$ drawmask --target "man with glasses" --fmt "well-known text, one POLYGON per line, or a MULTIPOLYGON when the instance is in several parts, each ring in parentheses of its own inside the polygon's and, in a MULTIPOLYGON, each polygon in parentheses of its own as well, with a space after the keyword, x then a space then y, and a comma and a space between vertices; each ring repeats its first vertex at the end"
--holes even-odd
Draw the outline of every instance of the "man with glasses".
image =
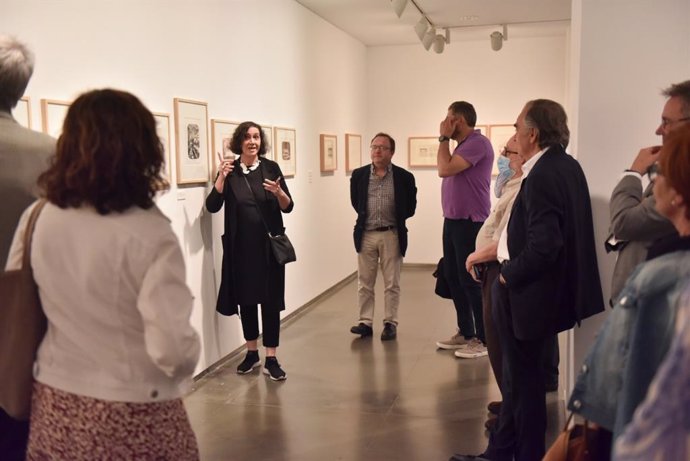
POLYGON ((354 235, 355 248, 358 254, 358 289, 359 323, 351 328, 351 332, 363 338, 373 335, 373 322, 375 302, 374 289, 379 263, 381 266, 384 282, 384 314, 381 340, 394 340, 397 336, 398 314, 400 291, 400 272, 407 245, 407 231, 405 220, 415 214, 417 189, 414 176, 405 169, 392 164, 392 158, 395 152, 395 140, 386 133, 378 133, 371 141, 371 164, 356 169, 352 172, 350 188, 352 205, 357 213, 354 235))
MULTIPOLYGON (((675 233, 673 225, 656 211, 653 193, 653 181, 650 174, 650 181, 647 187, 643 189, 642 178, 656 162, 660 146, 652 146, 641 149, 629 169, 625 171, 621 179, 614 189, 610 201, 610 236, 606 243, 607 251, 617 251, 618 255, 612 278, 611 303, 617 298, 632 270, 640 263, 646 259, 647 251, 650 244, 659 239, 675 233)), ((661 122, 656 131, 662 138, 662 144, 671 132, 686 125, 690 120, 690 80, 670 86, 661 93, 668 98, 662 111, 661 122)))
POLYGON ((474 107, 466 101, 457 101, 450 105, 445 119, 441 122, 437 163, 438 173, 442 180, 441 200, 444 219, 443 232, 443 274, 448 283, 456 314, 457 332, 448 339, 436 342, 437 348, 456 351, 455 356, 469 359, 487 355, 486 341, 483 322, 481 287, 464 268, 468 256, 475 251, 476 236, 490 212, 490 185, 494 154, 490 141, 475 128, 477 117, 474 107), (452 138, 459 144, 451 154, 449 143, 452 138))

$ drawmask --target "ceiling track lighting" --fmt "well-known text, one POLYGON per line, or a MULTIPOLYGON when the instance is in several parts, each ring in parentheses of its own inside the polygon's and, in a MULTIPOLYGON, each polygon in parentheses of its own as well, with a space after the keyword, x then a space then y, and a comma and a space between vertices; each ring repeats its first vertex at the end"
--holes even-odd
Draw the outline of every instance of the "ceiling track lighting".
POLYGON ((490 34, 490 38, 491 46, 492 50, 499 51, 502 47, 503 41, 507 41, 508 37, 507 30, 507 24, 502 24, 503 32, 495 31, 490 34))
POLYGON ((450 37, 449 28, 445 28, 445 35, 438 34, 436 25, 431 22, 414 0, 390 0, 396 15, 400 18, 408 3, 411 3, 418 11, 421 16, 413 29, 427 51, 433 47, 434 51, 439 54, 443 52, 445 45, 450 43, 450 37))

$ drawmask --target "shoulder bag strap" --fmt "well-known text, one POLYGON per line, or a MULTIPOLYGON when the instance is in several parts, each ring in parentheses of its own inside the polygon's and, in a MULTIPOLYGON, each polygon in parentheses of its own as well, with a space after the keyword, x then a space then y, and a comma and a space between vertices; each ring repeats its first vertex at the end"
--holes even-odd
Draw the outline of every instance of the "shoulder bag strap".
POLYGON ((24 248, 22 262, 22 269, 30 268, 31 247, 33 234, 36 222, 41 211, 47 202, 47 199, 41 199, 35 206, 30 215, 24 234, 24 248))
POLYGON ((251 187, 245 175, 242 175, 243 178, 251 194, 254 199, 254 203, 260 215, 262 221, 266 230, 270 237, 271 234, 272 235, 269 228, 268 227, 262 211, 258 203, 256 196, 251 188, 251 187))

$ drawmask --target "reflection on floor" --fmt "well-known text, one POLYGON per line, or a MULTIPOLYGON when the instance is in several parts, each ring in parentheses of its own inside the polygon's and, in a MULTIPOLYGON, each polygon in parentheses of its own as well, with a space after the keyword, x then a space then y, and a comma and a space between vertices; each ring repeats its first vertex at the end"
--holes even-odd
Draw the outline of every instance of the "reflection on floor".
MULTIPOLYGON (((431 270, 405 267, 402 274, 400 317, 397 341, 380 341, 382 310, 382 279, 377 280, 377 304, 373 338, 359 339, 348 330, 357 320, 356 281, 351 282, 283 327, 278 357, 288 375, 287 382, 272 382, 257 368, 250 375, 238 376, 235 371, 241 355, 198 381, 193 392, 185 401, 204 461, 227 460, 303 461, 330 460, 368 461, 445 460, 455 452, 477 454, 485 448, 487 437, 483 427, 488 402, 500 398, 491 374, 488 358, 465 360, 455 358, 452 351, 437 350, 435 342, 454 333, 454 311, 450 301, 434 296, 431 270)), ((554 439, 563 423, 563 404, 554 392, 548 395, 549 428, 547 442, 554 439)))

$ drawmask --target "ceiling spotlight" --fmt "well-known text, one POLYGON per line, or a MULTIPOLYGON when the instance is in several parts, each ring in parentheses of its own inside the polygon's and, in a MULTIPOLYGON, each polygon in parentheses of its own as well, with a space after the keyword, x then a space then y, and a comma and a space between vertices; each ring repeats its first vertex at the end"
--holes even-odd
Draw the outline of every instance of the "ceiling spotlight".
POLYGON ((414 29, 416 33, 420 40, 423 40, 427 30, 430 26, 430 24, 426 17, 422 16, 415 26, 414 29))
POLYGON ((495 31, 490 34, 491 48, 495 51, 499 51, 502 47, 503 41, 508 40, 507 33, 507 25, 503 24, 503 32, 495 31))
POLYGON ((392 2, 393 8, 397 16, 400 18, 407 5, 408 1, 409 0, 392 0, 392 2))
POLYGON ((445 44, 450 44, 450 33, 448 27, 445 30, 445 37, 439 34, 434 39, 433 44, 433 48, 436 53, 442 53, 444 49, 445 44))
POLYGON ((431 27, 424 36, 422 40, 423 47, 427 50, 429 50, 436 37, 436 29, 433 27, 431 27))

